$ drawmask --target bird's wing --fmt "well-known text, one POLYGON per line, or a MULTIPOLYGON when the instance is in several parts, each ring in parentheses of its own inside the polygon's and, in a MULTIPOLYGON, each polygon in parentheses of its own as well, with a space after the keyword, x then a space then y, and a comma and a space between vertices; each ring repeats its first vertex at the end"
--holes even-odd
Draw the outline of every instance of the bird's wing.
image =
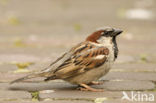
POLYGON ((60 57, 52 63, 46 68, 41 71, 38 72, 39 75, 45 77, 53 76, 54 71, 64 62, 65 62, 65 60, 71 56, 71 52, 67 52, 65 53, 60 57))
MULTIPOLYGON (((70 57, 67 59, 59 66, 58 67, 54 72, 54 75, 58 78, 66 78, 70 77, 74 75, 77 75, 81 73, 86 72, 86 71, 100 66, 105 63, 105 62, 107 59, 108 53, 109 55, 109 51, 106 47, 100 46, 102 47, 98 46, 98 47, 88 42, 80 44, 79 45, 73 48, 72 48, 70 52, 72 52, 70 57)), ((49 80, 48 78, 52 78, 50 77, 47 78, 47 80, 49 80)))

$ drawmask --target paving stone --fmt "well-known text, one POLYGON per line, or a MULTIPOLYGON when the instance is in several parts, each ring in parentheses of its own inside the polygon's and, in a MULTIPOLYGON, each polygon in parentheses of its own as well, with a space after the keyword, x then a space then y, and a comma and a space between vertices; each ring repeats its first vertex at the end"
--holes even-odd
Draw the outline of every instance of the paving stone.
POLYGON ((17 69, 16 65, 8 64, 0 64, 0 72, 4 72, 13 71, 17 69))
POLYGON ((141 80, 152 81, 156 81, 156 73, 148 72, 110 72, 105 76, 100 79, 107 80, 141 80))
POLYGON ((49 81, 51 82, 47 82, 35 83, 30 83, 32 82, 28 83, 17 83, 11 84, 9 88, 12 90, 19 90, 32 91, 36 91, 47 90, 48 89, 49 90, 53 89, 51 90, 55 89, 54 90, 56 89, 67 90, 73 89, 72 90, 76 88, 76 86, 74 85, 72 85, 66 82, 57 82, 49 81))
POLYGON ((92 101, 82 100, 56 100, 52 101, 41 101, 41 103, 43 102, 44 103, 94 103, 92 101))
MULTIPOLYGON (((63 89, 59 90, 59 89, 55 91, 50 93, 46 93, 40 92, 40 96, 42 99, 45 98, 43 99, 50 98, 47 100, 51 99, 55 99, 54 103, 60 102, 65 103, 63 102, 69 101, 69 103, 70 103, 71 100, 74 100, 73 103, 77 103, 78 101, 81 102, 88 103, 90 101, 94 100, 98 98, 105 98, 105 99, 104 103, 106 102, 111 103, 114 101, 116 103, 120 103, 120 102, 122 103, 120 99, 121 99, 123 95, 122 91, 113 91, 97 92, 89 92, 85 91, 81 92, 83 91, 69 90, 71 89, 67 90, 63 89)), ((12 95, 17 92, 15 91, 11 91, 14 92, 11 96, 9 95, 6 96, 8 97, 2 96, 5 100, 9 98, 15 99, 18 97, 16 97, 17 95, 12 96, 12 95)), ((143 94, 154 94, 152 95, 156 96, 156 92, 148 92, 136 91, 134 92, 139 92, 143 94)), ((21 98, 21 95, 19 100, 23 99, 22 100, 26 101, 28 100, 23 100, 28 98, 26 98, 27 96, 21 94, 22 96, 21 98)), ((125 91, 128 95, 129 97, 131 92, 131 91, 125 91)), ((50 101, 45 101, 45 103, 48 103, 52 101, 50 101)), ((130 103, 128 100, 126 103, 130 103)), ((6 93, 8 93, 7 90, 6 93)))
POLYGON ((5 63, 18 62, 34 62, 39 61, 39 58, 32 55, 20 54, 0 54, 0 62, 5 63))
POLYGON ((121 72, 119 71, 124 72, 124 71, 127 72, 125 71, 138 72, 156 72, 156 64, 152 63, 125 63, 121 64, 115 63, 112 68, 113 70, 111 71, 114 71, 115 68, 115 70, 121 72))
POLYGON ((123 91, 126 92, 129 98, 132 99, 132 94, 135 95, 135 94, 138 96, 134 97, 138 100, 137 102, 135 99, 133 101, 125 100, 126 99, 122 100, 122 98, 124 95, 121 96, 121 98, 119 98, 109 99, 102 102, 103 103, 155 103, 156 101, 155 97, 156 97, 156 92, 146 91, 123 91), (142 97, 141 96, 142 94, 147 96, 147 100, 150 96, 151 97, 152 94, 154 97, 154 101, 145 101, 146 99, 146 97, 144 97, 144 101, 139 101, 139 99, 139 95, 141 100, 142 97))
POLYGON ((9 83, 0 83, 0 90, 7 90, 9 87, 10 86, 9 83))
MULTIPOLYGON (((30 101, 24 100, 26 101, 17 100, 19 101, 0 101, 0 102, 5 103, 97 103, 95 102, 87 101, 75 100, 69 101, 71 100, 58 100, 52 101, 54 100, 42 101, 37 101, 39 102, 35 101, 30 101)), ((133 101, 133 102, 132 101, 122 100, 106 100, 102 102, 99 103, 155 103, 156 102, 140 102, 136 101, 138 102, 133 101)))
POLYGON ((21 98, 25 99, 28 98, 26 99, 31 99, 31 97, 30 93, 29 93, 25 91, 12 91, 4 90, 0 90, 0 100, 7 99, 23 99, 21 98))
MULTIPOLYGON (((150 90, 155 88, 155 87, 154 83, 153 83, 149 81, 105 81, 103 85, 93 86, 94 87, 99 88, 103 88, 107 90, 115 90, 113 91, 118 90, 150 90)), ((63 90, 73 90, 73 89, 75 90, 77 86, 69 84, 65 82, 50 82, 48 83, 17 83, 10 85, 10 89, 15 90, 19 90, 34 91, 49 90, 58 90, 56 89, 63 90)))
POLYGON ((16 101, 0 101, 0 103, 94 103, 90 101, 88 101, 74 100, 55 100, 41 101, 32 101, 24 100, 26 101, 22 100, 18 100, 16 101))
POLYGON ((15 73, 11 72, 7 73, 0 72, 0 82, 10 82, 16 79, 24 76, 28 74, 29 73, 15 73))
POLYGON ((77 86, 69 85, 71 84, 65 83, 52 82, 50 83, 20 83, 14 84, 10 86, 6 86, 10 89, 13 90, 32 91, 36 91, 40 90, 41 91, 40 96, 43 98, 90 98, 107 97, 121 97, 122 94, 119 92, 111 92, 107 91, 103 92, 85 92, 77 90, 76 89, 77 86), (47 90, 51 90, 53 92, 48 93, 44 93, 42 92, 47 90))
POLYGON ((119 90, 150 90, 155 88, 155 84, 151 82, 147 81, 109 81, 107 82, 106 82, 102 85, 96 86, 99 88, 103 88, 109 90, 116 90, 114 91, 119 90))
POLYGON ((92 92, 86 91, 70 90, 55 90, 54 92, 50 93, 40 93, 40 97, 43 98, 65 98, 80 99, 84 100, 83 99, 85 100, 88 99, 93 100, 91 99, 102 98, 110 99, 115 98, 121 98, 122 96, 122 92, 118 91, 109 91, 105 90, 104 92, 92 92))
MULTIPOLYGON (((7 72, 9 73, 4 72, 0 72, 0 82, 10 82, 17 79, 25 76, 29 74, 31 74, 27 72, 21 73, 7 72)), ((45 79, 41 77, 37 78, 35 78, 27 80, 25 81, 30 81, 33 82, 31 81, 36 82, 41 82, 45 79)))
POLYGON ((146 102, 144 102, 140 101, 142 102, 137 101, 133 101, 123 100, 111 100, 107 101, 103 101, 102 103, 155 103, 155 101, 153 102, 154 101, 150 102, 152 101, 146 102))
POLYGON ((127 55, 122 55, 118 56, 117 60, 114 62, 119 63, 127 63, 136 62, 137 61, 134 57, 127 55))

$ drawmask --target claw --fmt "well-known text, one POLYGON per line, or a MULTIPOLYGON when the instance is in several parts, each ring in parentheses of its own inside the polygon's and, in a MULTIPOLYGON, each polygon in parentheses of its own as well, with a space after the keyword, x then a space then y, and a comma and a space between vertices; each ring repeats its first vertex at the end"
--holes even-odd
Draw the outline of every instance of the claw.
POLYGON ((105 82, 93 81, 90 83, 88 84, 91 85, 100 85, 104 83, 105 82))
POLYGON ((91 87, 86 84, 80 84, 81 87, 77 88, 82 91, 86 91, 99 92, 103 92, 105 90, 101 89, 96 89, 91 87))

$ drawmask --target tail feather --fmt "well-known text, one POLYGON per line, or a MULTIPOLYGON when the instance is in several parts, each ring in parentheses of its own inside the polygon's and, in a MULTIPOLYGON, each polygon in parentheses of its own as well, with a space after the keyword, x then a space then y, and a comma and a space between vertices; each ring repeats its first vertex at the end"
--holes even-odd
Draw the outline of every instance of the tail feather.
POLYGON ((19 82, 24 80, 33 78, 37 77, 37 75, 31 74, 28 75, 23 77, 15 80, 9 83, 12 84, 16 82, 19 82))
POLYGON ((9 83, 12 84, 13 84, 13 83, 22 81, 33 78, 40 77, 44 77, 45 75, 44 74, 46 73, 41 72, 43 73, 36 73, 30 74, 21 78, 15 80, 9 83))
POLYGON ((9 83, 12 84, 16 82, 24 81, 25 80, 34 78, 39 77, 43 77, 47 78, 53 76, 53 72, 49 72, 41 71, 42 72, 38 72, 27 75, 21 78, 15 80, 9 83))

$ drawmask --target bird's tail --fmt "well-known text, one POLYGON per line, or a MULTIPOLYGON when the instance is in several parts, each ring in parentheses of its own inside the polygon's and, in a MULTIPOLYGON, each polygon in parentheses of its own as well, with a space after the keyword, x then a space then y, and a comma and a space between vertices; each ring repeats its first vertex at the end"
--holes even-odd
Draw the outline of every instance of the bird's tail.
POLYGON ((37 72, 39 73, 34 73, 27 75, 23 77, 10 82, 10 84, 12 84, 16 82, 24 81, 25 80, 34 78, 39 77, 46 77, 45 72, 37 72))
POLYGON ((16 82, 19 82, 24 80, 34 78, 38 76, 34 74, 30 74, 28 75, 23 77, 10 82, 10 84, 12 84, 16 82))

